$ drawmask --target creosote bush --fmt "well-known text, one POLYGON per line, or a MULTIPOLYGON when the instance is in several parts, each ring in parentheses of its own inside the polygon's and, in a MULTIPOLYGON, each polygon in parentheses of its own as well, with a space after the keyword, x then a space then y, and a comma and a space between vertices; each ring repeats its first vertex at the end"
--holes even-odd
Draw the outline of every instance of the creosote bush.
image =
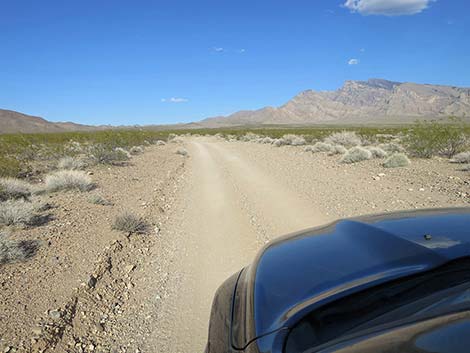
POLYGON ((68 156, 60 159, 58 163, 58 169, 69 170, 82 170, 88 165, 81 159, 68 156))
POLYGON ((66 170, 62 170, 46 176, 45 181, 45 191, 52 192, 64 190, 78 190, 84 192, 93 189, 94 185, 89 177, 85 173, 80 171, 66 170))
POLYGON ((24 261, 34 256, 39 246, 39 242, 35 240, 22 240, 18 241, 10 239, 10 238, 7 234, 2 232, 0 235, 0 265, 11 263, 24 261))
POLYGON ((383 164, 384 168, 389 168, 404 167, 410 165, 411 163, 407 156, 405 154, 401 153, 396 153, 387 158, 383 164))
POLYGON ((0 178, 0 202, 9 199, 20 199, 18 198, 28 199, 31 195, 33 189, 31 185, 23 180, 11 178, 0 178))
POLYGON ((92 159, 97 163, 102 164, 114 164, 127 161, 130 157, 128 152, 120 148, 114 149, 109 148, 104 146, 98 145, 99 146, 94 146, 91 150, 92 159))
POLYGON ((22 170, 21 164, 17 159, 5 157, 5 156, 0 155, 0 177, 17 177, 20 173, 22 170))
POLYGON ((358 162, 371 159, 372 157, 372 153, 368 150, 364 148, 357 146, 358 147, 354 147, 347 151, 347 153, 340 159, 340 163, 345 163, 349 164, 358 162))
POLYGON ((450 118, 447 123, 432 121, 419 121, 415 123, 405 139, 407 149, 413 156, 424 158, 430 158, 436 155, 441 155, 449 158, 462 151, 468 141, 464 131, 465 124, 460 120, 455 118, 450 118))
POLYGON ((113 229, 127 233, 132 234, 132 233, 143 234, 147 233, 149 229, 149 225, 142 218, 131 213, 126 211, 116 217, 112 226, 113 229))
POLYGON ((39 209, 39 205, 34 203, 23 200, 8 200, 0 203, 0 224, 8 226, 11 225, 34 225, 37 219, 38 221, 37 213, 39 209))
POLYGON ((337 132, 332 134, 324 139, 324 142, 331 145, 341 145, 348 148, 361 145, 362 142, 360 137, 353 131, 344 131, 340 132, 337 132))

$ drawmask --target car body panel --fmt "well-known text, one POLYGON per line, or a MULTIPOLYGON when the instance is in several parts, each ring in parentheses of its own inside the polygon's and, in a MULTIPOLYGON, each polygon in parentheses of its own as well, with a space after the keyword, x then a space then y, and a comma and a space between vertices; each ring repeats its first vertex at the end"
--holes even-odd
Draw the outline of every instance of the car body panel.
POLYGON ((249 352, 280 352, 288 329, 309 312, 330 302, 368 288, 393 280, 428 271, 455 259, 470 255, 470 208, 415 211, 383 214, 341 220, 322 227, 310 229, 282 237, 265 246, 252 264, 243 270, 236 284, 231 286, 234 294, 231 306, 230 350, 249 352))

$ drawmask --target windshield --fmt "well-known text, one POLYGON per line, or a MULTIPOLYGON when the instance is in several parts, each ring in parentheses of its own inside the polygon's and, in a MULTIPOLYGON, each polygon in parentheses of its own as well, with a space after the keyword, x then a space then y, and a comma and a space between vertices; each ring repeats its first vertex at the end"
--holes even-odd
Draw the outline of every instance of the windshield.
POLYGON ((470 259, 464 259, 449 263, 434 270, 426 273, 412 276, 375 287, 335 301, 313 311, 301 320, 290 332, 286 345, 286 353, 294 353, 301 352, 334 340, 386 324, 392 324, 406 319, 412 321, 446 312, 460 310, 470 305, 470 259))

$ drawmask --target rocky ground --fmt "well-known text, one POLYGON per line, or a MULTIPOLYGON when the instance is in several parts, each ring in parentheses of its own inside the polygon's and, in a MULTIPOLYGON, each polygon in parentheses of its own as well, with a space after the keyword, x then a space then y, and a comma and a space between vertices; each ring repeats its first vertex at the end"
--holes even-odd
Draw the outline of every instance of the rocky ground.
POLYGON ((202 137, 185 139, 183 145, 189 156, 175 154, 180 144, 148 147, 143 155, 134 157, 129 165, 118 167, 94 167, 88 171, 99 187, 91 193, 98 193, 113 203, 109 206, 94 205, 88 201, 90 193, 66 192, 42 196, 44 202, 50 203, 51 220, 42 226, 15 229, 11 235, 16 239, 38 239, 42 243, 35 257, 26 262, 0 265, 0 351, 7 352, 202 352, 205 344, 208 315, 214 291, 224 279, 251 261, 260 247, 276 236, 324 223, 339 217, 394 210, 436 207, 468 206, 470 202, 470 173, 459 171, 457 166, 440 159, 414 160, 408 168, 384 169, 376 159, 346 166, 337 162, 338 157, 304 152, 303 147, 265 145, 202 137), (111 229, 113 218, 124 210, 131 210, 151 224, 150 234, 129 236, 111 229))

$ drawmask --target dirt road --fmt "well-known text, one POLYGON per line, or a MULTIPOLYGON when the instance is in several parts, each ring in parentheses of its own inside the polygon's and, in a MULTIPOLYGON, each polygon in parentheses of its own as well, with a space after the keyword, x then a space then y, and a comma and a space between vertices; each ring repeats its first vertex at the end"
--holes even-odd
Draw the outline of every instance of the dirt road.
POLYGON ((322 213, 291 190, 265 173, 254 164, 245 160, 242 155, 226 148, 223 143, 201 139, 192 141, 186 145, 191 156, 188 162, 187 186, 183 203, 178 209, 180 214, 175 220, 176 236, 181 242, 179 259, 172 271, 178 275, 174 296, 167 304, 169 309, 163 331, 168 333, 165 347, 160 346, 162 352, 202 352, 205 344, 210 307, 215 290, 228 277, 252 261, 255 254, 269 238, 322 223, 326 220, 322 213))
POLYGON ((209 314, 215 289, 228 277, 249 263, 266 242, 280 235, 321 224, 337 218, 369 213, 418 208, 468 206, 470 202, 470 175, 444 159, 414 160, 408 168, 384 169, 378 159, 350 165, 339 164, 336 156, 306 152, 303 147, 286 146, 279 148, 269 145, 227 141, 213 137, 186 137, 181 142, 148 147, 145 154, 133 157, 127 165, 118 167, 96 166, 87 171, 98 185, 96 192, 112 201, 112 206, 90 205, 87 193, 68 192, 39 196, 52 205, 50 222, 40 227, 12 229, 14 237, 21 239, 39 239, 43 245, 31 260, 0 267, 0 350, 12 352, 100 352, 185 353, 202 352, 206 343, 209 314), (140 215, 152 226, 149 234, 128 236, 111 228, 111 221, 124 209, 140 215), (187 148, 188 156, 176 155, 176 149, 187 148), (91 276, 96 280, 89 286, 91 276))

